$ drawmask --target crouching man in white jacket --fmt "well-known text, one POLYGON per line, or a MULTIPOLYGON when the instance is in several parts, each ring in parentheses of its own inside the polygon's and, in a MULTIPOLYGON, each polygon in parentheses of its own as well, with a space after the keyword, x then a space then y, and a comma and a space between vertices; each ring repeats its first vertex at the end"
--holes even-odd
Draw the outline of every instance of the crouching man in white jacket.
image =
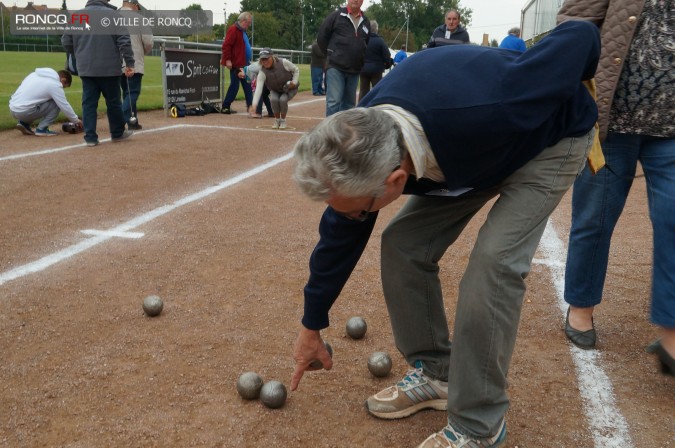
POLYGON ((10 98, 9 107, 12 116, 18 120, 16 128, 25 135, 54 136, 58 134, 50 130, 49 127, 56 119, 61 110, 70 121, 81 127, 82 123, 66 98, 64 88, 71 86, 72 76, 67 70, 56 71, 50 68, 38 68, 27 76, 16 91, 10 98), (31 128, 31 123, 40 119, 40 122, 34 132, 31 128))

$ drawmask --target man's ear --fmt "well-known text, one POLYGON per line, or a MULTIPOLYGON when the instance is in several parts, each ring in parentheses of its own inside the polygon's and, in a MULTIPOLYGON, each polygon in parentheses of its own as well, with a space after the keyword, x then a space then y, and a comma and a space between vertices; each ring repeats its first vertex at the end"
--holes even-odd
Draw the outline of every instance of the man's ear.
POLYGON ((387 179, 385 183, 389 186, 394 187, 394 189, 401 189, 406 183, 408 179, 408 175, 405 170, 404 170, 399 167, 390 174, 387 179))

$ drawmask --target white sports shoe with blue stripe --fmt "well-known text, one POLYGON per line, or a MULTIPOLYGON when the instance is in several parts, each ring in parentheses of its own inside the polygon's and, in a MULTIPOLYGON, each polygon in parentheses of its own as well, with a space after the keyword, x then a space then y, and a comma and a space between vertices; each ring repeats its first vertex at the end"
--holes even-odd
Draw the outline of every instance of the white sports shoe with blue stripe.
POLYGON ((429 437, 421 444, 416 448, 496 448, 503 445, 506 440, 506 429, 505 420, 502 421, 495 435, 487 438, 478 438, 460 433, 449 424, 442 430, 437 433, 433 434, 429 437))
POLYGON ((366 407, 370 414, 383 419, 395 419, 407 417, 419 411, 426 409, 447 410, 447 382, 431 379, 424 375, 423 368, 419 367, 408 371, 405 377, 398 383, 368 398, 366 402, 366 407))

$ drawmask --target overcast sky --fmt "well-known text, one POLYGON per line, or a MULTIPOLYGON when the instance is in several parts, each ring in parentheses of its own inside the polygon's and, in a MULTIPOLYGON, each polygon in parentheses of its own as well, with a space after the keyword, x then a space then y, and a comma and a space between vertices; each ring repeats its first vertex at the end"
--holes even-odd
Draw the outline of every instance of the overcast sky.
MULTIPOLYGON (((488 33, 490 39, 496 39, 499 43, 504 38, 511 27, 520 25, 520 16, 522 7, 526 4, 528 0, 460 0, 460 6, 473 9, 472 23, 468 30, 472 42, 481 43, 483 34, 488 33)), ((141 4, 148 9, 170 10, 184 8, 187 4, 197 3, 201 5, 203 9, 212 11, 215 23, 223 23, 223 12, 225 8, 228 15, 234 12, 239 12, 240 6, 240 0, 140 0, 141 4)), ((46 4, 51 7, 58 8, 62 5, 62 0, 33 0, 35 4, 46 4)), ((80 9, 86 4, 86 0, 67 0, 68 9, 80 9)), ((24 6, 27 0, 4 1, 6 5, 11 6, 15 1, 18 6, 24 6)), ((371 0, 364 0, 364 9, 376 1, 371 0)), ((122 0, 111 0, 112 5, 121 6, 122 0)), ((438 20, 439 25, 443 23, 442 15, 438 20)), ((429 35, 433 31, 429 29, 429 35)))

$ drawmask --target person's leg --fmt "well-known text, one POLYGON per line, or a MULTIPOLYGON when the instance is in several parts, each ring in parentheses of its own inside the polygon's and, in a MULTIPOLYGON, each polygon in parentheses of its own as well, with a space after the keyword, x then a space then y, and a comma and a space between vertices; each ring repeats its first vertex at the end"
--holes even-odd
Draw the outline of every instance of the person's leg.
POLYGON ((321 95, 321 87, 322 77, 323 71, 321 67, 311 67, 312 90, 313 95, 321 95))
POLYGON ((382 73, 376 73, 371 76, 371 88, 374 87, 381 81, 382 77, 382 73))
POLYGON ((40 122, 37 127, 39 129, 45 129, 55 122, 60 112, 60 109, 54 100, 50 100, 45 102, 38 105, 37 108, 42 118, 40 122))
POLYGON ((98 78, 102 93, 105 99, 107 111, 107 115, 111 136, 113 139, 122 136, 125 130, 125 123, 122 111, 121 98, 121 91, 119 87, 119 77, 102 77, 98 78))
POLYGON ((82 94, 82 117, 84 132, 84 140, 89 143, 93 143, 98 142, 98 135, 96 131, 97 123, 97 108, 101 93, 101 90, 97 82, 98 78, 88 77, 81 77, 83 93, 82 94))
POLYGON ((253 96, 251 84, 247 82, 243 81, 242 80, 241 85, 244 93, 246 105, 247 112, 250 111, 250 108, 252 105, 253 96))
POLYGON ((650 217, 653 229, 653 253, 651 321, 663 329, 663 334, 661 340, 661 346, 667 351, 671 358, 675 358, 675 252, 673 248, 675 244, 675 139, 642 137, 640 159, 645 175, 650 217))
POLYGON ((128 77, 123 74, 120 77, 120 85, 122 93, 122 110, 125 123, 128 123, 131 115, 131 106, 130 89, 130 85, 128 82, 128 77))
POLYGON ((138 112, 137 103, 141 93, 141 90, 143 74, 136 73, 129 79, 130 95, 130 104, 129 117, 125 116, 125 122, 127 122, 130 117, 132 113, 138 118, 138 112))
POLYGON ((268 86, 264 86, 262 97, 268 116, 274 116, 274 114, 271 103, 270 98, 270 90, 266 87, 268 86))
POLYGON ((355 107, 356 103, 356 93, 358 86, 359 78, 359 74, 344 74, 345 80, 345 84, 342 101, 341 108, 340 110, 347 110, 355 107))
POLYGON ((230 109, 231 103, 235 100, 237 93, 239 89, 239 79, 237 75, 237 71, 234 67, 232 70, 229 70, 230 82, 227 92, 222 104, 222 109, 230 109))
POLYGON ((583 168, 593 140, 594 130, 584 136, 564 139, 545 150, 502 182, 499 188, 499 197, 493 205, 480 229, 459 287, 448 379, 448 421, 453 428, 476 439, 494 436, 501 426, 510 402, 506 393, 507 376, 515 343, 525 289, 525 279, 529 273, 532 260, 549 217, 583 168))
MULTIPOLYGON (((288 111, 288 103, 291 97, 291 91, 279 94, 279 110, 280 118, 285 119, 288 111)), ((297 90, 294 91, 297 92, 297 90)))
POLYGON ((370 86, 371 74, 361 73, 359 76, 359 102, 370 90, 370 86))
POLYGON ((448 247, 454 242, 477 211, 495 195, 494 191, 467 194, 457 198, 411 196, 383 232, 381 244, 381 272, 383 289, 396 346, 411 367, 421 360, 425 375, 435 379, 447 381, 450 350, 449 328, 446 319, 440 280, 438 263, 448 247))
POLYGON ((594 176, 586 166, 574 184, 572 199, 572 219, 569 238, 565 278, 564 300, 570 305, 569 324, 574 330, 585 331, 592 329, 592 315, 593 307, 601 302, 607 267, 612 234, 623 209, 635 175, 639 153, 639 143, 636 137, 619 134, 610 133, 602 146, 607 165, 594 176))
POLYGON ((342 73, 338 70, 330 67, 326 72, 326 84, 327 88, 326 93, 326 117, 336 113, 341 110, 345 87, 345 79, 342 73))

